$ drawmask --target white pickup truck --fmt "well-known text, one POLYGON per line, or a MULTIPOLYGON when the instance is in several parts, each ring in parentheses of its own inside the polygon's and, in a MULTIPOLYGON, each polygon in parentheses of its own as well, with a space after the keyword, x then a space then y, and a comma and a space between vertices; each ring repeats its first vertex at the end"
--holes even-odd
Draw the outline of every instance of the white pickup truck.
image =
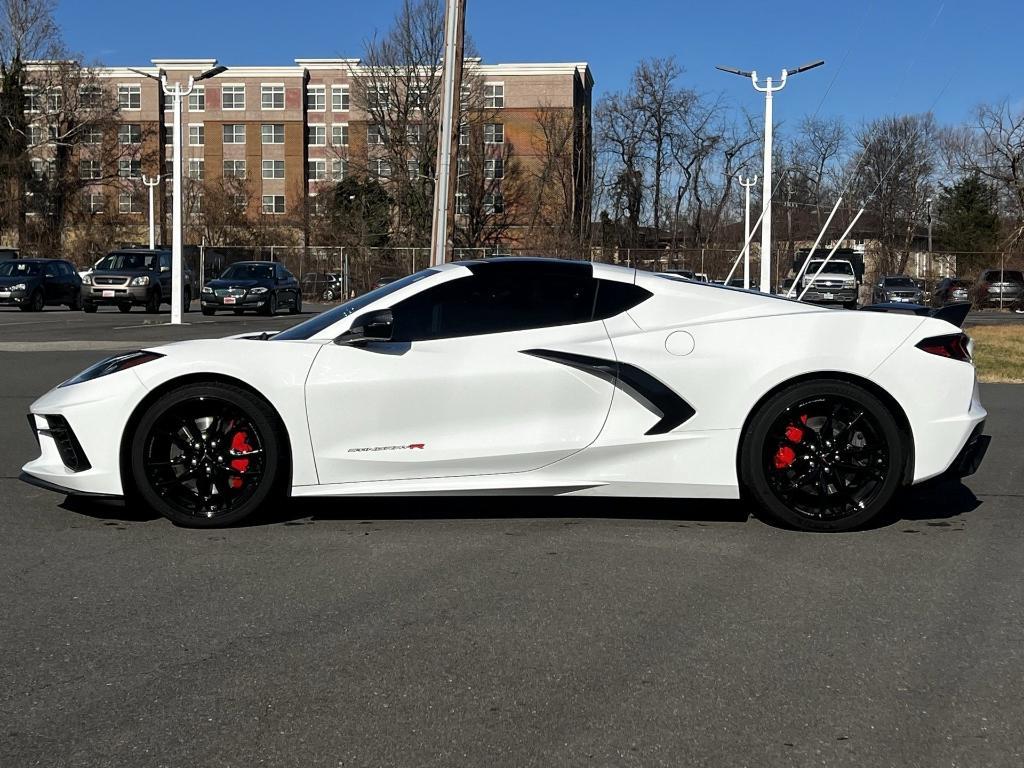
POLYGON ((804 296, 805 301, 818 304, 840 304, 849 309, 857 309, 858 286, 854 266, 850 261, 832 259, 826 264, 820 275, 816 275, 823 264, 824 259, 813 259, 809 263, 798 288, 793 289, 797 297, 803 289, 810 286, 804 296))

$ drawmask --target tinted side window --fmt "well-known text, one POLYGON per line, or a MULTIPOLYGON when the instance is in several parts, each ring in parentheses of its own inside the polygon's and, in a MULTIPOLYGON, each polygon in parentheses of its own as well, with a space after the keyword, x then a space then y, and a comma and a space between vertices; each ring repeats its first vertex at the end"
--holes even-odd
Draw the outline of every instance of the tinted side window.
POLYGON ((44 271, 44 277, 57 277, 58 275, 57 265, 54 263, 46 263, 44 271))
POLYGON ((505 332, 591 321, 596 281, 587 275, 566 270, 515 266, 507 267, 496 265, 482 269, 470 276, 453 280, 410 298, 393 308, 395 323, 394 340, 413 341, 505 332))
POLYGON ((648 290, 631 284, 607 280, 597 280, 598 288, 594 311, 593 319, 598 320, 606 319, 626 311, 644 301, 652 295, 648 290))
POLYGON ((159 266, 161 269, 165 267, 170 268, 171 266, 171 256, 168 254, 161 254, 159 258, 159 266))

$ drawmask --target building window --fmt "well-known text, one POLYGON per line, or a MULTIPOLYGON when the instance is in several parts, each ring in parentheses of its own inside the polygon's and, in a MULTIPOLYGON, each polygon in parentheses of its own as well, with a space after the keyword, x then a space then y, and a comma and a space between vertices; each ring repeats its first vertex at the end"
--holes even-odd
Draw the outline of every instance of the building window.
POLYGON ((458 141, 460 146, 468 146, 469 142, 469 127, 467 123, 461 122, 459 126, 459 132, 458 141))
POLYGON ((458 215, 464 215, 468 214, 468 198, 466 193, 462 192, 456 192, 455 197, 455 213, 458 215))
POLYGON ((188 110, 191 112, 200 112, 205 111, 205 86, 195 86, 193 91, 188 95, 188 110))
POLYGON ((262 165, 262 179, 285 179, 285 162, 282 160, 263 160, 262 165))
POLYGON ((261 107, 265 110, 283 110, 285 107, 285 100, 284 85, 275 84, 273 85, 261 85, 261 107))
POLYGON ((141 196, 131 193, 120 193, 118 204, 119 213, 126 214, 138 214, 142 213, 142 203, 141 196))
POLYGON ((323 124, 311 124, 308 128, 308 146, 326 146, 326 126, 323 124))
POLYGON ((118 88, 118 107, 122 110, 141 110, 141 85, 120 85, 118 88))
POLYGON ((224 85, 222 88, 222 109, 227 110, 241 110, 245 109, 245 85, 224 85))
POLYGON ((121 124, 118 129, 118 142, 122 145, 136 145, 141 144, 142 136, 141 125, 137 124, 121 124))
POLYGON ((47 131, 45 127, 40 125, 29 125, 28 140, 29 146, 37 146, 46 143, 47 139, 47 131))
POLYGON ((63 108, 63 91, 58 87, 53 87, 48 90, 47 95, 47 108, 50 113, 57 113, 63 108))
POLYGON ((174 139, 174 125, 166 125, 163 129, 163 134, 164 144, 167 146, 172 146, 174 139))
POLYGON ((485 159, 484 164, 484 178, 489 179, 500 179, 504 178, 503 158, 494 158, 492 159, 485 159))
POLYGON ((489 193, 484 195, 484 213, 490 215, 504 213, 504 204, 502 195, 499 193, 489 193))
POLYGON ((504 107, 504 83, 485 83, 484 88, 485 107, 491 109, 504 107))
POLYGON ((417 109, 422 109, 427 105, 430 90, 428 86, 421 85, 419 86, 410 86, 409 91, 409 100, 410 108, 417 109))
POLYGON ((500 144, 504 143, 504 123, 489 123, 484 125, 483 130, 484 144, 500 144))
POLYGON ((83 144, 92 145, 97 145, 102 143, 102 130, 96 126, 89 126, 82 132, 82 140, 83 144))
POLYGON ((325 85, 308 86, 306 97, 306 107, 307 111, 321 112, 325 110, 326 106, 326 98, 325 85))
POLYGON ((265 214, 283 214, 285 211, 285 199, 284 195, 262 195, 262 212, 265 214))
POLYGON ((223 163, 223 177, 228 178, 245 179, 247 174, 246 160, 225 160, 223 163))
POLYGON ((83 194, 82 198, 83 202, 83 209, 87 212, 93 214, 102 213, 105 207, 105 198, 102 193, 88 192, 83 194))
POLYGON ((245 124, 225 124, 223 127, 223 144, 245 144, 245 124))
POLYGON ((468 159, 461 156, 457 158, 456 166, 457 170, 457 177, 460 178, 464 177, 468 175, 468 159))
POLYGON ((24 89, 24 110, 29 113, 38 113, 42 111, 42 95, 36 87, 26 86, 24 89))
POLYGON ((332 87, 332 111, 349 111, 349 85, 336 85, 332 87))
POLYGON ((234 207, 237 212, 245 212, 248 207, 248 197, 244 194, 234 194, 231 199, 234 207))
POLYGON ((370 174, 375 178, 390 178, 391 174, 391 164, 389 160, 384 158, 375 158, 370 161, 370 174))
POLYGON ((367 143, 370 145, 385 145, 385 133, 383 127, 375 124, 372 124, 367 126, 367 143))
POLYGON ((102 106, 103 98, 103 89, 98 86, 84 85, 79 87, 79 102, 81 107, 85 109, 94 109, 102 106))
POLYGON ((205 176, 205 164, 204 159, 189 159, 188 164, 188 175, 190 179, 199 180, 203 180, 205 176))
POLYGON ((266 145, 271 144, 284 144, 285 138, 285 128, 283 124, 263 124, 261 127, 262 144, 266 145))
POLYGON ((389 108, 390 104, 390 98, 388 89, 386 85, 371 86, 367 87, 367 104, 369 109, 380 109, 385 110, 389 108))
POLYGON ((203 146, 205 143, 205 128, 203 124, 189 124, 189 146, 203 146))
POLYGON ((347 170, 347 160, 343 159, 336 159, 332 161, 332 177, 333 181, 341 181, 345 178, 347 170))
POLYGON ((100 162, 96 160, 82 160, 79 164, 79 178, 82 180, 96 180, 101 178, 101 171, 100 162))
POLYGON ((320 181, 326 178, 326 160, 315 159, 317 160, 309 160, 307 164, 307 174, 310 181, 320 181))
POLYGON ((134 179, 141 178, 141 161, 137 160, 119 160, 118 175, 123 178, 130 178, 134 179))
POLYGON ((348 124, 334 124, 332 127, 332 144, 335 146, 348 146, 349 142, 349 129, 348 124))
POLYGON ((407 160, 407 168, 408 176, 411 181, 415 181, 421 177, 418 160, 407 160))
POLYGON ((41 181, 47 178, 49 169, 47 162, 41 159, 31 159, 31 166, 33 178, 37 181, 41 181))
POLYGON ((422 138, 422 125, 418 123, 408 124, 406 128, 406 140, 409 145, 420 145, 422 138))

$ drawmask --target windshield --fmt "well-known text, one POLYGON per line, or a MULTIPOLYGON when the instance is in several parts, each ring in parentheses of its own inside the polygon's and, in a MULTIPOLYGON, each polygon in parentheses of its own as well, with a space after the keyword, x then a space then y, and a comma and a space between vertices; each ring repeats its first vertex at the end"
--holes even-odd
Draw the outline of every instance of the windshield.
MULTIPOLYGON (((848 262, 837 262, 831 261, 826 264, 822 274, 842 274, 851 276, 854 275, 852 265, 848 262)), ((824 261, 811 261, 806 273, 812 276, 818 272, 824 261)))
POLYGON ((274 336, 273 340, 299 340, 308 339, 333 324, 388 295, 437 273, 436 269, 427 269, 406 277, 398 279, 342 304, 334 309, 320 314, 274 336))
POLYGON ((236 264, 227 268, 221 275, 221 279, 235 280, 268 279, 274 279, 275 270, 273 265, 255 264, 236 264))
POLYGON ((36 263, 28 263, 17 261, 7 261, 0 264, 0 277, 36 276, 40 274, 40 266, 36 263))
POLYGON ((159 254, 138 252, 140 253, 111 253, 98 262, 95 269, 99 271, 122 271, 155 270, 159 269, 159 254))
POLYGON ((916 288, 915 284, 909 277, 890 277, 885 279, 885 285, 889 287, 899 287, 916 288))

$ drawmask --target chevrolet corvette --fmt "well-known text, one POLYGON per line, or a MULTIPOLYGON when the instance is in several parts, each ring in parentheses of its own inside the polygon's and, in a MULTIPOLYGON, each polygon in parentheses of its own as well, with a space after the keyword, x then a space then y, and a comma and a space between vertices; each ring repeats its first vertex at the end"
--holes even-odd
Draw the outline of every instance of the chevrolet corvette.
POLYGON ((23 466, 23 480, 66 494, 126 498, 185 526, 230 525, 283 497, 500 494, 748 499, 777 522, 802 530, 841 531, 863 526, 886 507, 900 488, 948 473, 964 476, 977 468, 988 444, 969 340, 957 323, 926 314, 835 310, 777 297, 608 265, 544 259, 507 258, 449 263, 396 280, 281 332, 169 344, 109 357, 64 382, 33 403, 29 418, 41 455, 23 466))

